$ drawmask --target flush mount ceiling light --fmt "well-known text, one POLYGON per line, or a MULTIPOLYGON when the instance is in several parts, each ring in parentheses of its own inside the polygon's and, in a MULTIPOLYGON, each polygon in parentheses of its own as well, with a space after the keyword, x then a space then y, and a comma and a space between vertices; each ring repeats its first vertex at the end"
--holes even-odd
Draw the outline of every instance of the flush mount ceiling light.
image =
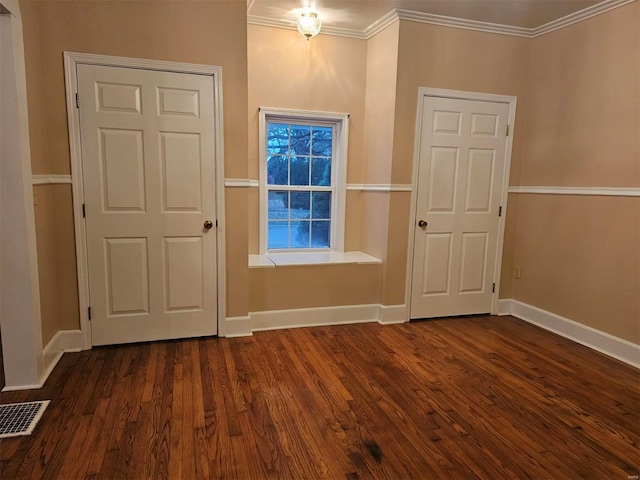
POLYGON ((297 28, 300 34, 306 37, 308 41, 312 37, 316 36, 320 32, 321 26, 321 22, 316 13, 312 12, 306 12, 301 14, 297 21, 297 28))

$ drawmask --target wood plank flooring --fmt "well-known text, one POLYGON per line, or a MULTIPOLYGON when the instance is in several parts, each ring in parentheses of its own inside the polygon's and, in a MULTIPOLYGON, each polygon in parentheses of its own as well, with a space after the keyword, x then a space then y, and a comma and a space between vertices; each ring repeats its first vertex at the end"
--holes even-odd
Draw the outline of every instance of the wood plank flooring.
POLYGON ((51 404, 33 435, 0 441, 0 479, 97 479, 316 478, 345 479, 580 478, 635 479, 640 472, 640 372, 634 368, 511 317, 485 316, 424 321, 390 326, 366 324, 259 332, 248 338, 226 339, 209 338, 101 348, 64 355, 42 390, 1 394, 3 403, 51 398, 51 404))

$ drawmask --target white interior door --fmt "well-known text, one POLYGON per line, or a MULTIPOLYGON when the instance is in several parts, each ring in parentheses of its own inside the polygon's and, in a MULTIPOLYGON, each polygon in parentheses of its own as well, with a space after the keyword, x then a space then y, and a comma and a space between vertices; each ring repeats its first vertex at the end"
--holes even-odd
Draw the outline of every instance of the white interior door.
POLYGON ((431 97, 423 98, 423 112, 420 151, 411 297, 411 319, 491 312, 499 227, 500 202, 506 151, 506 131, 509 109, 508 104, 481 101, 431 97))
POLYGON ((78 65, 78 88, 80 103, 80 122, 85 200, 92 343, 96 345, 212 335, 217 333, 216 258, 215 152, 213 78, 209 76, 91 65, 78 65), (211 228, 206 228, 205 222, 211 222, 211 228))

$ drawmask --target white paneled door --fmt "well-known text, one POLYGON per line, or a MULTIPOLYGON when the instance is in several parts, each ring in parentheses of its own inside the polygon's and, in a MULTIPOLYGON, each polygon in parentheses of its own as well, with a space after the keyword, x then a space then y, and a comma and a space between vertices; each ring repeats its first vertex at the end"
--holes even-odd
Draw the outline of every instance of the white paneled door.
POLYGON ((98 345, 211 335, 217 334, 214 109, 212 76, 80 64, 78 68, 78 83, 87 241, 92 343, 98 345))
POLYGON ((423 100, 414 249, 411 300, 411 319, 471 314, 491 312, 498 240, 501 190, 504 172, 509 104, 503 103, 433 97, 425 96, 423 100))

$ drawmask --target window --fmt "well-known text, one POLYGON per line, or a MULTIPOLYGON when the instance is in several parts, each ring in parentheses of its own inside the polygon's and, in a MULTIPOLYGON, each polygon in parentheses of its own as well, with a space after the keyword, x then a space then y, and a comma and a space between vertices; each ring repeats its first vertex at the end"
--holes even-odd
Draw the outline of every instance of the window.
POLYGON ((260 108, 260 142, 261 240, 261 253, 295 251, 343 251, 345 195, 346 150, 348 129, 348 115, 319 112, 260 108))

